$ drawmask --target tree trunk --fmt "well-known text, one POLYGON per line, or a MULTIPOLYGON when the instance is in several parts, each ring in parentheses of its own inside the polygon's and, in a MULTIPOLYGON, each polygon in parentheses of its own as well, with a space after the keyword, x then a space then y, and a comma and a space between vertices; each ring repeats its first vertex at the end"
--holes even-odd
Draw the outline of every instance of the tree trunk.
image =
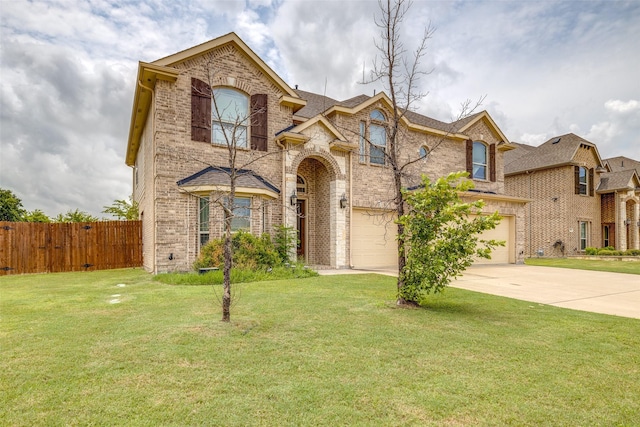
POLYGON ((224 220, 225 226, 224 253, 224 263, 223 274, 224 278, 222 304, 222 322, 230 322, 231 289, 231 283, 230 279, 232 263, 232 245, 231 222, 231 218, 225 209, 225 216, 224 220))

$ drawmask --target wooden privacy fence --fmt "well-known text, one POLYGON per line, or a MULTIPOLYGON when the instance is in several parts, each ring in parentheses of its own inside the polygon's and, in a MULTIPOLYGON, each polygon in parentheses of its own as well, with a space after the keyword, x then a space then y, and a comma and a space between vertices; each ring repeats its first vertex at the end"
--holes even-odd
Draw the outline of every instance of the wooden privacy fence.
POLYGON ((142 266, 142 228, 141 221, 104 221, 87 223, 46 223, 0 222, 0 275, 31 273, 99 270, 142 266))

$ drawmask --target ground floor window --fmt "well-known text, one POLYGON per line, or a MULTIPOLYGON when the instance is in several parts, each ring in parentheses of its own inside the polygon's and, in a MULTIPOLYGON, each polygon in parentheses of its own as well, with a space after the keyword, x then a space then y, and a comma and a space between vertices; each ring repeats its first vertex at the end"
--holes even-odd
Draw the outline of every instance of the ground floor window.
POLYGON ((232 231, 245 230, 249 231, 251 223, 251 198, 245 197, 237 197, 234 199, 233 216, 231 223, 231 227, 232 231))
POLYGON ((208 197, 199 197, 199 222, 198 226, 199 240, 199 248, 201 248, 208 243, 210 238, 209 229, 209 217, 210 205, 208 197))
POLYGON ((608 225, 605 225, 603 228, 603 247, 607 247, 610 246, 610 240, 609 236, 610 230, 608 225))
POLYGON ((584 251, 588 245, 588 223, 580 220, 579 224, 580 242, 580 251, 584 251))

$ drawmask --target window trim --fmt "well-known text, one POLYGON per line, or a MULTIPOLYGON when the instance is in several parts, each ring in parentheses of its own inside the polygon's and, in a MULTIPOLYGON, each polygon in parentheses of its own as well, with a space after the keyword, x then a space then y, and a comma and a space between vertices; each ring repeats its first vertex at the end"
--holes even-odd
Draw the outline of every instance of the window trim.
POLYGON ((487 144, 481 141, 472 141, 472 150, 471 154, 472 160, 472 165, 471 178, 475 180, 481 180, 488 181, 489 164, 488 153, 489 149, 487 144), (475 154, 476 152, 476 147, 482 147, 484 151, 484 163, 476 162, 475 154), (476 166, 483 168, 484 172, 483 177, 477 177, 475 171, 476 166))
POLYGON ((586 221, 579 221, 579 250, 584 252, 589 245, 588 236, 589 238, 589 223, 586 221))
POLYGON ((425 145, 421 145, 418 152, 419 158, 426 161, 428 158, 430 154, 430 150, 429 147, 425 145), (424 155, 423 153, 424 151, 424 155))
POLYGON ((369 127, 369 164, 377 166, 386 166, 387 135, 386 122, 386 117, 382 111, 378 109, 373 109, 369 115, 370 120, 369 127), (373 140, 373 129, 376 129, 376 135, 382 136, 381 144, 376 144, 373 140), (376 161, 372 161, 375 157, 376 161), (374 157, 374 150, 376 154, 374 157), (377 155, 379 153, 382 155, 377 155))
MULTIPOLYGON (((234 143, 236 148, 243 149, 250 149, 249 140, 250 142, 250 98, 246 93, 231 87, 222 86, 213 88, 211 100, 211 145, 224 146, 229 142, 234 143), (216 98, 217 94, 225 92, 232 94, 232 99, 238 99, 242 98, 244 101, 244 117, 240 117, 239 114, 232 114, 231 117, 227 117, 232 104, 231 101, 225 106, 221 106, 216 98), (216 139, 216 135, 219 131, 223 136, 222 140, 216 139), (240 132, 240 137, 237 135, 240 128, 244 128, 240 132), (218 113, 222 116, 218 118, 218 113), (225 133, 228 136, 224 137, 225 133)), ((236 113, 243 113, 237 109, 238 103, 234 101, 233 105, 236 106, 236 113)))
POLYGON ((579 165, 578 174, 578 194, 588 196, 589 194, 588 177, 589 173, 587 168, 579 165), (584 182, 582 181, 584 177, 584 182))
POLYGON ((236 232, 240 230, 251 232, 252 218, 251 212, 252 206, 252 197, 240 196, 236 195, 234 199, 233 204, 231 223, 231 231, 236 232), (248 225, 245 227, 242 226, 238 227, 236 220, 242 221, 246 219, 248 225), (236 212, 241 209, 247 209, 247 215, 240 215, 236 212), (239 206, 238 200, 247 200, 247 206, 239 206))
POLYGON ((210 240, 210 201, 209 196, 199 196, 198 199, 198 253, 210 240), (206 214, 203 213, 206 209, 206 214))

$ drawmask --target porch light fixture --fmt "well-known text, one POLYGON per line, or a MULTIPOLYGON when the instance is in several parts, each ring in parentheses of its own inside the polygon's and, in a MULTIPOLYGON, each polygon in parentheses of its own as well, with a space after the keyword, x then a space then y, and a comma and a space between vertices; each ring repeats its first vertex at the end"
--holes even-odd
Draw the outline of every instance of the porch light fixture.
POLYGON ((345 209, 347 207, 348 203, 348 201, 345 194, 343 194, 340 200, 339 199, 341 209, 345 209))
POLYGON ((290 196, 290 204, 293 206, 295 206, 297 202, 297 196, 295 192, 290 196))

